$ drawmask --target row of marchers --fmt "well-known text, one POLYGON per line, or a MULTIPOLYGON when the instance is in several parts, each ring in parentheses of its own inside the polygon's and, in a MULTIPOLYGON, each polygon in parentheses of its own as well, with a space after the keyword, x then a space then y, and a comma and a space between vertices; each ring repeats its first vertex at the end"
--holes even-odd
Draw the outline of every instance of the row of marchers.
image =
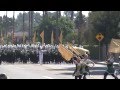
MULTIPOLYGON (((39 56, 37 48, 36 50, 29 49, 31 50, 25 50, 24 48, 22 49, 1 49, 0 52, 0 64, 5 62, 6 63, 13 63, 13 64, 17 62, 20 63, 25 63, 23 64, 30 63, 35 63, 35 64, 39 63, 39 56)), ((44 50, 43 55, 43 64, 55 63, 57 64, 65 62, 66 63, 73 63, 71 62, 66 62, 62 57, 58 51, 59 50, 50 50, 52 51, 48 50, 50 51, 44 50)))

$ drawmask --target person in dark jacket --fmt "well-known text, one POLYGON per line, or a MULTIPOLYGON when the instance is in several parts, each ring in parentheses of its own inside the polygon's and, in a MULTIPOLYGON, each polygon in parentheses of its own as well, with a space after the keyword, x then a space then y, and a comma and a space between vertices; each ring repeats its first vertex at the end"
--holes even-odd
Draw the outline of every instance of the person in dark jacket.
POLYGON ((4 74, 0 74, 0 79, 7 79, 7 76, 4 74))

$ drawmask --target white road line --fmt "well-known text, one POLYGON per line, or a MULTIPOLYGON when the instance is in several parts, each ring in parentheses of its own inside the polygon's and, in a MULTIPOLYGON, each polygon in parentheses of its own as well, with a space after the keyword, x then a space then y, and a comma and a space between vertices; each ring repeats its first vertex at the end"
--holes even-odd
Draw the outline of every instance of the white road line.
POLYGON ((41 76, 48 79, 54 79, 54 78, 46 76, 41 76))

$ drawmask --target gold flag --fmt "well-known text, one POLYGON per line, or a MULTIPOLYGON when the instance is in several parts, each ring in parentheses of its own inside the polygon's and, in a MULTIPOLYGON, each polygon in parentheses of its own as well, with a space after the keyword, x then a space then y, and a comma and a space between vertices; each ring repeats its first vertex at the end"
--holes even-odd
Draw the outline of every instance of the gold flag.
POLYGON ((73 47, 69 42, 68 44, 68 49, 69 49, 77 55, 78 55, 78 56, 82 54, 80 53, 74 48, 73 47))
POLYGON ((87 53, 90 53, 90 51, 84 48, 76 47, 72 47, 75 49, 81 54, 79 55, 83 55, 87 53))
POLYGON ((7 39, 9 37, 9 33, 7 33, 7 39))
POLYGON ((33 42, 35 45, 36 39, 36 30, 33 37, 33 42))
POLYGON ((70 61, 74 54, 69 50, 61 44, 59 44, 58 49, 58 50, 61 54, 63 58, 67 61, 70 61))
POLYGON ((14 31, 12 31, 11 35, 12 33, 12 44, 14 44, 14 31))
POLYGON ((44 30, 40 35, 42 39, 42 44, 44 44, 44 30))
POLYGON ((73 44, 68 43, 68 48, 77 55, 80 56, 85 54, 87 53, 85 52, 90 53, 89 50, 82 48, 74 46, 71 45, 73 44))
POLYGON ((112 39, 110 44, 108 52, 115 53, 120 53, 120 39, 112 39))
POLYGON ((3 37, 2 30, 1 32, 1 39, 3 37))
POLYGON ((9 33, 7 31, 7 38, 6 36, 7 44, 8 44, 9 37, 9 33))
POLYGON ((54 39, 53 32, 52 30, 51 39, 51 44, 54 44, 53 41, 54 43, 54 39))
POLYGON ((25 42, 25 32, 23 32, 23 45, 25 42))
POLYGON ((59 39, 59 40, 62 45, 62 37, 63 39, 62 31, 61 31, 59 39))
POLYGON ((4 43, 4 38, 1 30, 1 40, 2 46, 4 43))

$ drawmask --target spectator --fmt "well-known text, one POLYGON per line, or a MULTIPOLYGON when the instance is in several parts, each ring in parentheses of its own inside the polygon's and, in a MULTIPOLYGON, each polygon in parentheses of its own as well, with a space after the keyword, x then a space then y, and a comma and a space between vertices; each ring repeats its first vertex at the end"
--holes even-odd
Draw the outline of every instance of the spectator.
POLYGON ((4 74, 0 74, 0 79, 7 79, 7 76, 4 74))

